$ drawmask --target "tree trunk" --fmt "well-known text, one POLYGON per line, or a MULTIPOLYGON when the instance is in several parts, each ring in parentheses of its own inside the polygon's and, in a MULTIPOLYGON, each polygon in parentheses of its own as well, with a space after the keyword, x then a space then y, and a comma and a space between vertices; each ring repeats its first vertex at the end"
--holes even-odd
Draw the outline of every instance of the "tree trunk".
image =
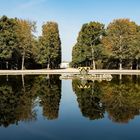
POLYGON ((47 69, 50 69, 50 64, 48 62, 47 67, 47 69))
POLYGON ((22 84, 24 92, 25 92, 25 83, 24 78, 24 74, 22 74, 22 84))
POLYGON ((46 79, 50 79, 50 75, 48 74, 46 78, 46 79))
POLYGON ((25 58, 25 52, 23 52, 22 61, 22 70, 24 70, 24 66, 25 58))
POLYGON ((9 69, 9 62, 7 60, 6 65, 6 69, 9 69))
POLYGON ((132 71, 133 67, 133 59, 131 63, 130 66, 131 64, 130 68, 132 71))
POLYGON ((119 75, 119 79, 121 82, 122 78, 122 74, 119 75))
POLYGON ((93 60, 93 67, 94 71, 96 68, 95 64, 95 60, 93 60))
POLYGON ((94 57, 94 50, 92 45, 92 66, 94 70, 96 69, 94 57))
POLYGON ((47 70, 48 69, 50 69, 50 58, 48 58, 47 70))
POLYGON ((9 79, 9 76, 7 74, 6 76, 6 80, 8 83, 9 79))
POLYGON ((139 67, 138 63, 139 63, 137 58, 137 62, 136 65, 137 65, 136 68, 138 71, 139 67))
POLYGON ((120 41, 119 39, 120 49, 119 47, 120 53, 121 55, 119 59, 120 59, 119 62, 120 60, 119 69, 120 70, 122 70, 122 56, 121 58, 122 54, 122 36, 120 34, 120 41))
POLYGON ((119 70, 122 70, 122 60, 120 58, 119 70))

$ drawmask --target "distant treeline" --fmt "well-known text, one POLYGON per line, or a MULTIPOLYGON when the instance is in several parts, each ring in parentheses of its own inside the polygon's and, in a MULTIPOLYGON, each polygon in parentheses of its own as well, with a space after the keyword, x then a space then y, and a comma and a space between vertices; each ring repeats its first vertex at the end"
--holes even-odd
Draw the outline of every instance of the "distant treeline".
POLYGON ((16 18, 9 18, 3 15, 0 19, 0 69, 27 69, 48 68, 58 68, 61 62, 61 43, 60 39, 59 34, 58 24, 54 22, 49 22, 45 23, 42 27, 42 34, 41 36, 37 38, 33 35, 36 30, 36 23, 34 22, 16 18))
POLYGON ((94 69, 123 69, 121 68, 130 69, 138 69, 140 66, 139 67, 140 57, 140 26, 135 23, 135 22, 131 21, 128 19, 116 19, 108 25, 106 29, 104 24, 97 22, 91 22, 83 25, 81 30, 77 39, 77 42, 73 48, 72 57, 72 61, 71 65, 74 67, 83 66, 89 66, 93 68, 94 69))

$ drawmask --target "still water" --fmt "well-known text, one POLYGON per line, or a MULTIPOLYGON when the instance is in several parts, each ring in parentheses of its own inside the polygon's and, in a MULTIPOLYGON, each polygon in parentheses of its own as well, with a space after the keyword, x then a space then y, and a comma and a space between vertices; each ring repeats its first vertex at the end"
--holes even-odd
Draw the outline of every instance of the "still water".
POLYGON ((91 81, 69 80, 59 80, 59 76, 53 75, 46 76, 42 75, 38 76, 24 76, 24 78, 20 76, 0 76, 0 140, 70 140, 131 140, 140 140, 140 76, 122 76, 122 79, 120 81, 119 76, 113 76, 113 79, 110 81, 91 81))

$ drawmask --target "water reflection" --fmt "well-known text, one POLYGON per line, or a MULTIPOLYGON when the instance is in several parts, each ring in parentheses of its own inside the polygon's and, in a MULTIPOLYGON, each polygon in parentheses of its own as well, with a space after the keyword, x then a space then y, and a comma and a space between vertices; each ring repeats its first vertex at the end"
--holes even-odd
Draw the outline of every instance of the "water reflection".
MULTIPOLYGON (((34 105, 32 99, 33 101, 33 95, 30 90, 31 88, 29 83, 27 83, 28 87, 25 92, 21 86, 21 77, 17 76, 9 76, 7 81, 7 77, 5 76, 1 76, 0 81, 0 125, 7 127, 8 126, 11 124, 18 124, 19 121, 31 121, 36 119, 36 114, 34 110, 32 109, 34 105)), ((31 79, 27 79, 28 82, 31 79)))
POLYGON ((86 86, 83 86, 82 82, 83 81, 77 80, 73 80, 72 84, 74 92, 76 93, 78 104, 79 102, 79 106, 83 115, 83 116, 87 117, 92 120, 96 119, 100 119, 104 117, 105 109, 104 105, 101 103, 101 99, 102 93, 99 82, 95 81, 94 83, 91 81, 87 81, 86 86), (82 86, 79 85, 81 85, 82 83, 82 86), (82 87, 84 88, 81 88, 82 87), (85 88, 86 87, 88 88, 85 88))
POLYGON ((48 119, 54 119, 58 118, 59 106, 61 95, 61 81, 59 80, 59 76, 51 76, 47 79, 46 76, 23 76, 25 77, 17 76, 0 76, 0 126, 8 127, 11 124, 18 124, 19 121, 29 122, 31 121, 35 121, 37 117, 36 108, 35 110, 36 103, 36 99, 40 99, 39 105, 43 108, 43 116, 47 118, 48 119), (24 85, 23 83, 24 80, 24 85))
POLYGON ((121 81, 119 76, 114 76, 113 80, 111 82, 105 81, 100 82, 96 81, 92 82, 93 81, 87 81, 85 85, 91 88, 80 88, 84 86, 80 86, 82 82, 83 81, 77 80, 73 80, 72 82, 73 90, 76 94, 79 107, 83 115, 83 116, 87 117, 92 120, 96 119, 100 119, 104 117, 105 110, 107 112, 109 117, 113 122, 122 123, 126 123, 128 122, 135 117, 135 116, 140 114, 140 77, 136 76, 122 76, 122 77, 121 81))
POLYGON ((108 111, 109 117, 110 119, 115 122, 122 123, 126 123, 128 122, 135 117, 135 116, 140 114, 140 87, 139 78, 136 78, 136 76, 123 76, 123 78, 120 82, 116 76, 116 80, 114 77, 114 81, 113 81, 109 83, 104 84, 103 88, 102 86, 104 92, 103 95, 102 102, 105 104, 106 108, 107 113, 108 111))
MULTIPOLYGON (((17 124, 22 121, 23 122, 28 122, 39 121, 37 116, 37 112, 36 107, 40 106, 42 109, 42 116, 47 120, 53 120, 59 118, 59 112, 61 97, 61 81, 59 80, 59 76, 55 75, 44 76, 40 75, 41 76, 0 76, 0 126, 8 127, 11 124, 17 124)), ((102 119, 105 117, 105 113, 107 113, 110 120, 114 122, 121 123, 127 123, 135 117, 135 116, 140 114, 140 76, 122 76, 120 81, 120 76, 114 76, 112 81, 100 81, 74 80, 72 82, 73 91, 74 91, 77 97, 77 101, 80 109, 83 116, 91 120, 102 119)), ((73 94, 70 95, 73 96, 73 94)))
POLYGON ((61 96, 61 81, 59 80, 59 76, 51 75, 51 76, 44 78, 44 76, 39 76, 35 78, 35 84, 36 92, 40 99, 40 105, 42 106, 43 110, 43 116, 50 120, 57 119, 58 117, 59 112, 59 108, 61 96))

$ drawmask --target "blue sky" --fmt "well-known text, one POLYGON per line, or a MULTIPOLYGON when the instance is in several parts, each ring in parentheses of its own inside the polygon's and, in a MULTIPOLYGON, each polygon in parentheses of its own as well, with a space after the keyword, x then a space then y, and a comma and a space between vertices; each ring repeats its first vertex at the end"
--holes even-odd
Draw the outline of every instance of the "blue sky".
POLYGON ((62 44, 62 54, 63 60, 67 60, 67 61, 71 60, 71 54, 72 48, 76 42, 77 37, 82 25, 83 24, 92 21, 98 21, 103 23, 107 26, 113 19, 120 18, 129 18, 134 21, 138 24, 140 24, 140 0, 0 0, 0 16, 5 15, 6 15, 10 17, 16 17, 25 19, 29 19, 37 22, 37 35, 41 35, 41 27, 44 22, 50 21, 54 21, 58 22, 62 44))

